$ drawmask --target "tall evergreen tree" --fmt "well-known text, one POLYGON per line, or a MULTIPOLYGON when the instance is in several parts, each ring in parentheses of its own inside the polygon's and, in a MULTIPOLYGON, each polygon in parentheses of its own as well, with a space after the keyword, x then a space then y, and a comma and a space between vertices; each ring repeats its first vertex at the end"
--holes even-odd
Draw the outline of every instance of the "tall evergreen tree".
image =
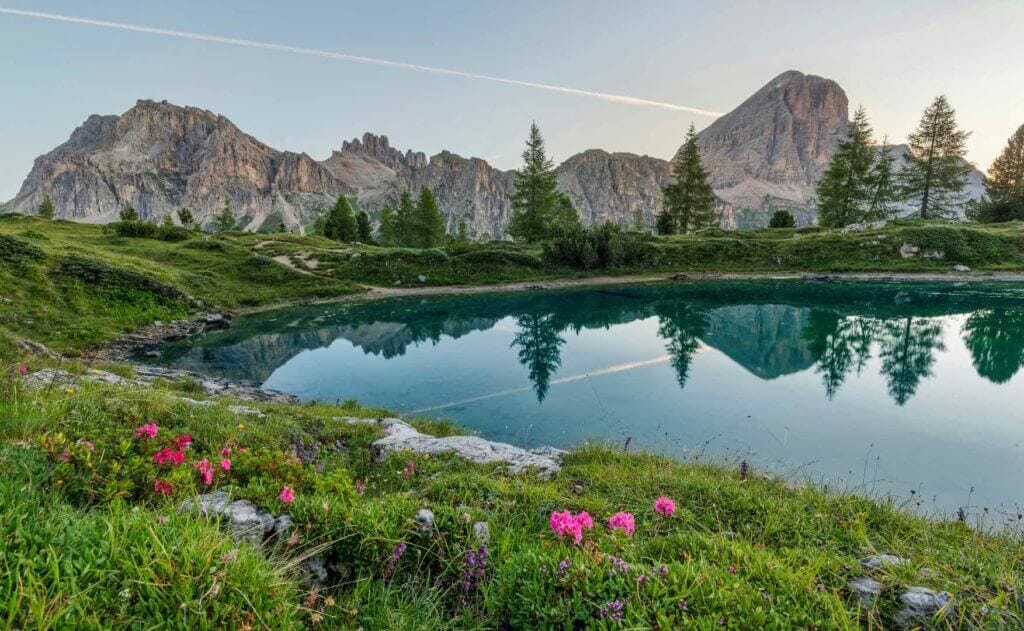
POLYGON ((663 208, 663 210, 656 215, 656 230, 659 235, 671 235, 676 233, 676 228, 674 219, 668 208, 663 208))
POLYGON ((46 195, 36 209, 37 216, 44 219, 53 219, 55 215, 55 207, 49 195, 46 195))
POLYGON ((456 237, 456 241, 464 243, 468 242, 471 240, 469 236, 467 222, 465 217, 461 217, 458 223, 456 237))
POLYGON ((194 217, 191 211, 187 208, 183 207, 177 212, 179 221, 185 229, 190 229, 194 222, 194 217))
POLYGON ((514 183, 515 190, 511 198, 513 214, 506 232, 514 239, 531 242, 539 241, 548 237, 556 225, 569 214, 568 209, 572 207, 571 202, 566 204, 568 198, 560 195, 557 189, 556 176, 552 161, 546 157, 544 141, 535 121, 531 126, 526 149, 522 155, 524 163, 522 168, 515 172, 514 183))
POLYGON ((374 242, 370 220, 368 214, 364 211, 360 211, 356 216, 358 240, 363 243, 370 244, 374 242))
POLYGON ((218 232, 227 232, 232 230, 237 222, 233 212, 230 201, 226 196, 223 201, 223 205, 222 209, 215 219, 215 227, 218 232))
POLYGON ((404 247, 415 247, 417 235, 415 227, 416 209, 416 204, 408 191, 403 191, 400 196, 395 221, 395 244, 404 247))
POLYGON ((396 233, 396 218, 394 212, 389 203, 385 203, 380 212, 380 223, 378 233, 378 240, 381 245, 392 246, 397 244, 396 233))
POLYGON ((163 217, 160 225, 164 228, 170 228, 174 227, 172 215, 169 211, 163 217))
POLYGON ((529 314, 515 318, 518 329, 512 343, 513 348, 518 347, 518 361, 528 369, 530 379, 539 402, 543 401, 547 394, 551 380, 561 363, 560 350, 565 340, 560 334, 563 327, 554 314, 529 314))
POLYGON ((1024 124, 1011 137, 1006 146, 990 167, 986 181, 986 192, 985 197, 973 214, 973 218, 986 223, 1024 219, 1024 124))
POLYGON ((129 204, 120 210, 119 215, 119 220, 123 222, 139 221, 139 215, 137 211, 133 206, 129 204))
POLYGON ((952 215, 957 207, 965 204, 964 190, 967 183, 967 177, 972 167, 964 160, 966 140, 971 133, 958 129, 954 113, 945 96, 938 96, 925 111, 917 129, 907 138, 909 147, 904 167, 900 174, 905 198, 918 205, 920 218, 925 219, 952 215))
POLYGON ((691 122, 684 145, 674 160, 672 167, 673 182, 663 189, 664 205, 672 220, 675 230, 682 234, 717 224, 715 205, 716 198, 701 160, 695 127, 691 122))
POLYGON ((359 235, 358 226, 350 203, 346 196, 341 195, 328 215, 324 227, 324 236, 340 242, 351 242, 357 240, 359 235))
POLYGON ((870 180, 871 193, 865 219, 872 221, 894 218, 898 210, 898 205, 901 200, 901 196, 894 169, 894 163, 895 159, 886 138, 883 138, 882 146, 877 149, 874 164, 871 169, 870 180))
POLYGON ((437 206, 436 200, 430 188, 423 186, 416 207, 414 223, 416 235, 416 246, 426 248, 436 247, 442 243, 445 233, 445 221, 437 206))
POLYGON ((849 125, 846 138, 838 143, 836 150, 828 166, 817 184, 816 191, 818 203, 819 224, 825 227, 841 227, 864 220, 871 200, 871 172, 874 159, 874 150, 872 146, 872 131, 864 108, 859 108, 849 125))

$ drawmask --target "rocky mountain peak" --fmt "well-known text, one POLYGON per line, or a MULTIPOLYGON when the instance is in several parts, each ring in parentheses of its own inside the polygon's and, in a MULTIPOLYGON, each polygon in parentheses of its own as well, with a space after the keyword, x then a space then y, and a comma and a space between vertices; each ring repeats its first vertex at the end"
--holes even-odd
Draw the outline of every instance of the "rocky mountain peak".
POLYGON ((343 141, 341 151, 336 153, 368 157, 393 170, 405 167, 414 168, 422 168, 426 166, 427 160, 425 153, 407 150, 404 154, 397 149, 391 147, 387 136, 374 134, 370 132, 365 132, 361 139, 355 138, 350 141, 343 141))

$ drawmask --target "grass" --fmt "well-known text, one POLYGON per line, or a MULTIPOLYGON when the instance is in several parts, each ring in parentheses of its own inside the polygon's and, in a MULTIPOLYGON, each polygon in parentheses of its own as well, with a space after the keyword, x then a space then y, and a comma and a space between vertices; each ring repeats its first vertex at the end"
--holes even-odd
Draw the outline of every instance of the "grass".
MULTIPOLYGON (((339 417, 377 417, 385 412, 355 406, 256 404, 265 418, 240 417, 227 410, 228 400, 209 407, 186 404, 172 391, 83 384, 40 392, 28 390, 14 377, 0 399, 0 537, 0 620, 15 628, 131 626, 157 622, 171 628, 234 626, 297 628, 317 622, 338 628, 565 628, 569 627, 696 628, 793 628, 843 629, 891 624, 901 587, 917 584, 952 592, 958 603, 956 614, 939 625, 954 628, 1016 628, 1024 620, 1019 598, 1024 555, 1019 533, 983 533, 958 523, 934 522, 904 513, 890 503, 812 487, 793 487, 771 477, 697 462, 686 463, 590 445, 567 456, 563 471, 553 480, 504 473, 499 467, 474 465, 443 456, 395 454, 380 460, 371 444, 377 433, 372 426, 346 424, 339 417), (215 459, 224 444, 233 447, 232 475, 214 482, 276 513, 288 510, 298 525, 298 541, 260 551, 235 543, 214 523, 178 512, 180 500, 205 489, 188 464, 202 457, 215 459), (189 432, 193 440, 186 464, 177 472, 156 471, 132 455, 134 427, 143 422, 156 422, 168 436, 189 432), (878 607, 862 614, 846 582, 861 574, 858 557, 890 551, 910 560, 908 565, 873 574, 887 586, 878 607), (589 511, 597 523, 579 547, 555 538, 547 526, 548 514, 561 509, 589 511), (311 593, 295 570, 305 556, 323 549, 329 564, 344 564, 331 587, 311 593), (487 520, 491 534, 486 567, 467 593, 462 587, 467 553, 478 548, 470 525, 487 520), (324 446, 319 464, 283 464, 297 441, 324 446), (635 537, 612 533, 602 524, 616 511, 633 511, 638 522, 635 537), (58 435, 63 449, 83 438, 96 444, 88 467, 79 451, 64 463, 52 448, 58 435), (681 508, 672 518, 655 515, 651 505, 659 495, 673 498, 681 508), (420 533, 412 518, 421 506, 435 512, 436 531, 420 533), (154 495, 150 478, 156 474, 175 481, 174 496, 154 495), (294 485, 298 499, 286 508, 275 496, 284 480, 294 485), (625 602, 621 623, 602 615, 612 601, 625 602), (390 560, 400 542, 409 547, 397 562, 390 560)), ((420 428, 450 434, 451 426, 423 423, 420 428)))

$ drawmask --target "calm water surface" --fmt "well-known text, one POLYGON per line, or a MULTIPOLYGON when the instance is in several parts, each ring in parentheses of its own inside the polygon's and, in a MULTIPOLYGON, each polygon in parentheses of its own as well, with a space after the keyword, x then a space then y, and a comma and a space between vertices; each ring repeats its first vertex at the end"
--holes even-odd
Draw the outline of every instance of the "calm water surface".
POLYGON ((1024 376, 1024 288, 1019 285, 759 282, 735 281, 621 286, 598 289, 400 299, 354 304, 292 308, 240 318, 232 329, 170 344, 159 361, 180 367, 257 381, 307 400, 353 400, 406 413, 450 418, 488 437, 529 447, 547 444, 566 447, 594 438, 689 458, 745 459, 755 466, 869 492, 891 493, 926 511, 988 513, 991 522, 1015 515, 1024 502, 1024 376))

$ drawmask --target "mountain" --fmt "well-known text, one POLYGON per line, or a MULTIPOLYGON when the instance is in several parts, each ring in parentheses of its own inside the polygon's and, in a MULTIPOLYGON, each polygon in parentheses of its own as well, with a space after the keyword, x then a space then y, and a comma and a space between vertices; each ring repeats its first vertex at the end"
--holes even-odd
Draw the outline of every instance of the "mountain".
POLYGON ((156 220, 182 207, 189 207, 201 222, 208 221, 228 199, 238 216, 247 217, 246 226, 254 230, 270 217, 293 225, 307 222, 331 206, 338 195, 356 192, 307 155, 275 150, 239 130, 231 121, 210 111, 142 99, 121 116, 90 116, 71 136, 67 142, 37 159, 18 195, 4 206, 8 212, 31 212, 46 194, 52 198, 60 217, 93 222, 115 221, 119 210, 131 203, 143 218, 156 220))
MULTIPOLYGON (((369 133, 345 143, 320 163, 306 154, 275 150, 241 131, 226 118, 203 109, 142 100, 120 116, 91 116, 61 146, 38 158, 16 197, 0 208, 7 212, 32 213, 46 194, 53 199, 59 217, 92 222, 114 221, 120 208, 131 203, 143 218, 156 220, 185 206, 191 209, 201 223, 209 224, 228 198, 241 227, 247 229, 307 226, 342 194, 356 198, 360 207, 372 214, 407 190, 416 194, 423 185, 432 187, 450 232, 464 219, 472 236, 500 238, 512 214, 513 172, 496 169, 480 158, 465 158, 445 150, 433 156, 392 148, 386 136, 369 133)), ((713 187, 719 197, 723 228, 764 227, 773 208, 789 207, 800 226, 812 223, 816 216, 813 204, 814 187, 847 127, 848 98, 836 82, 790 70, 774 79, 697 135, 713 187)), ((556 168, 559 187, 569 195, 586 224, 608 221, 631 226, 638 210, 649 227, 661 208, 661 190, 669 181, 670 163, 659 158, 591 149, 568 158, 556 168)), ((980 198, 982 175, 976 171, 971 174, 970 197, 980 198)))

